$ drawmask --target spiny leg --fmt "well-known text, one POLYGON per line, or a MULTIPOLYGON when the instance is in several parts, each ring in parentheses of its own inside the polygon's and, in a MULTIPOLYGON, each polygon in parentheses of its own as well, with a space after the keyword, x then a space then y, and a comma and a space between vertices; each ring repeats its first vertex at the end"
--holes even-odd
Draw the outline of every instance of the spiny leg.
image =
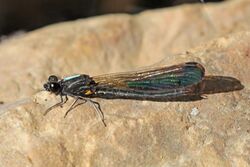
POLYGON ((58 103, 57 103, 54 105, 50 107, 45 111, 44 116, 48 114, 48 112, 55 108, 59 106, 62 106, 64 104, 68 101, 68 97, 66 96, 65 95, 65 100, 64 102, 63 97, 64 96, 60 95, 61 101, 58 103))
POLYGON ((81 105, 86 103, 88 101, 86 99, 80 98, 78 98, 82 101, 84 101, 77 104, 73 107, 71 108, 73 109, 81 105))
POLYGON ((104 120, 104 115, 102 111, 99 103, 95 101, 89 99, 87 100, 91 103, 89 104, 93 104, 92 105, 95 109, 98 115, 101 119, 105 127, 106 127, 106 124, 104 120))
POLYGON ((65 113, 64 118, 66 118, 66 116, 67 116, 69 112, 70 112, 72 109, 76 108, 76 107, 85 103, 88 101, 84 99, 82 99, 78 97, 78 98, 75 99, 74 102, 70 106, 66 112, 66 113, 65 113), (83 101, 82 103, 76 104, 77 102, 80 99, 83 101), (75 104, 76 104, 76 105, 75 104))
POLYGON ((80 98, 76 98, 72 104, 70 106, 66 112, 64 116, 65 119, 67 115, 71 110, 72 110, 74 106, 77 102, 79 99, 80 98))

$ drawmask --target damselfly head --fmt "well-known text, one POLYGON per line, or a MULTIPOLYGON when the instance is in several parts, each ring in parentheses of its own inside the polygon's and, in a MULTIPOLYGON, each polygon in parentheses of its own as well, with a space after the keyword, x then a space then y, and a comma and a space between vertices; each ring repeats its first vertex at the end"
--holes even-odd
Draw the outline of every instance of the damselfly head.
POLYGON ((54 75, 50 75, 52 76, 49 76, 48 81, 51 82, 58 82, 58 77, 54 75))
POLYGON ((61 88, 61 86, 58 80, 58 77, 57 77, 53 75, 51 75, 50 77, 49 75, 48 82, 43 85, 45 90, 53 93, 58 94, 60 92, 61 88))

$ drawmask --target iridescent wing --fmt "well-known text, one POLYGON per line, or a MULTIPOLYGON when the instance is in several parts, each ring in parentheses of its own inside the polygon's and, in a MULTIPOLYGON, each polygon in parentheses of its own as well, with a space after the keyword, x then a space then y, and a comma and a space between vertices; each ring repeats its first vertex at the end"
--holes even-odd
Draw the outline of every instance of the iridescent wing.
POLYGON ((204 76, 205 71, 203 67, 198 63, 192 62, 185 63, 168 67, 155 68, 142 71, 129 72, 125 73, 96 76, 92 78, 97 84, 98 87, 117 88, 124 88, 136 90, 153 91, 157 90, 176 89, 186 87, 197 84, 201 82, 204 76))

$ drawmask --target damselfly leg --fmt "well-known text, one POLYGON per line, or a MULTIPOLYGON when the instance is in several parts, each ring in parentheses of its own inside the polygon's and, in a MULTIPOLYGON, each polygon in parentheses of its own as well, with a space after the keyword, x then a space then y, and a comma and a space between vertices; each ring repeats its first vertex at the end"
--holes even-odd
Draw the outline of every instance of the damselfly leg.
POLYGON ((65 100, 63 100, 63 96, 60 96, 61 100, 59 103, 57 103, 54 105, 50 107, 45 111, 44 116, 48 114, 48 112, 55 108, 60 106, 61 108, 63 105, 64 104, 68 101, 68 97, 66 96, 65 95, 65 100))
POLYGON ((85 102, 89 102, 94 108, 98 116, 99 116, 103 123, 106 128, 106 123, 104 121, 104 115, 102 111, 99 103, 90 99, 80 98, 82 97, 77 97, 70 106, 68 110, 66 112, 64 116, 65 119, 66 117, 70 111, 78 106, 87 103, 85 102), (81 100, 82 102, 77 104, 78 100, 81 100))
POLYGON ((70 106, 66 112, 64 116, 65 119, 66 117, 70 111, 78 106, 83 104, 87 102, 87 101, 88 100, 84 99, 77 97, 74 101, 70 106), (79 99, 83 101, 82 103, 78 103, 77 105, 77 102, 79 99))
POLYGON ((90 99, 88 99, 88 100, 93 107, 94 107, 96 112, 97 112, 97 114, 101 119, 105 127, 106 127, 106 124, 104 120, 104 115, 102 111, 99 103, 90 99))

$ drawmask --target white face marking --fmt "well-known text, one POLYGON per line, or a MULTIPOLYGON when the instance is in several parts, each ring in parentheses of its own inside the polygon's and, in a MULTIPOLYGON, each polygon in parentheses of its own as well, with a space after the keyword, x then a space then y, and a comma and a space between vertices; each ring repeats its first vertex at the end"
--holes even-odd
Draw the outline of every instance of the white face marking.
POLYGON ((70 76, 63 79, 63 81, 66 81, 80 76, 80 74, 78 74, 76 75, 70 76))

